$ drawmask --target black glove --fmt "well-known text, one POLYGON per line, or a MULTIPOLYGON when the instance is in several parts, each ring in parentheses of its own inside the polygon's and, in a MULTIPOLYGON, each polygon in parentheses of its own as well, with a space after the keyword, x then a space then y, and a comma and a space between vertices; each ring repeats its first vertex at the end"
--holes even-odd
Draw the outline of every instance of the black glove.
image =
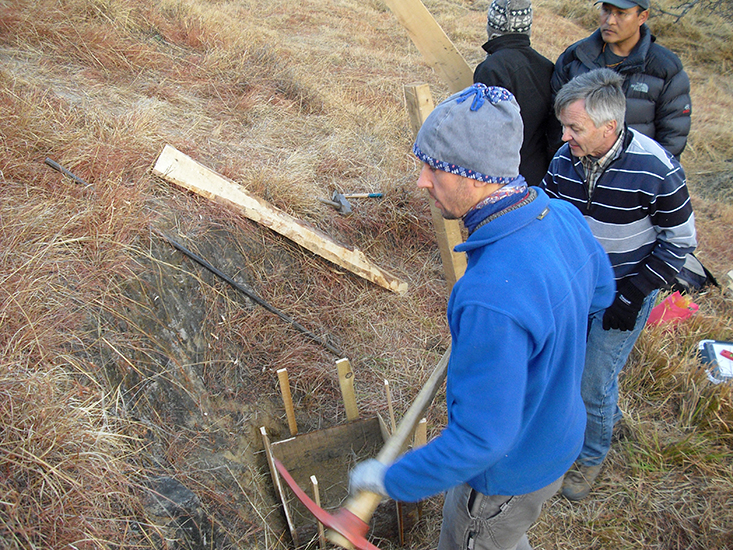
POLYGON ((644 300, 645 296, 637 287, 630 283, 624 283, 618 290, 615 300, 605 312, 603 318, 603 330, 615 329, 623 331, 631 331, 634 327, 640 310, 644 300))

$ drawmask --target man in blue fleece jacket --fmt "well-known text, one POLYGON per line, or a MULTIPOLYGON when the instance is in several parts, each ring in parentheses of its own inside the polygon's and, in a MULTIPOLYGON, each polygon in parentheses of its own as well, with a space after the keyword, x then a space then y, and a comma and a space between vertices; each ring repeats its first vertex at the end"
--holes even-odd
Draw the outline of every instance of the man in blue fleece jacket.
POLYGON ((447 311, 452 340, 446 391, 448 425, 437 438, 386 466, 373 459, 359 464, 350 475, 351 491, 368 490, 403 501, 415 501, 446 491, 439 549, 529 549, 526 531, 538 517, 543 503, 559 489, 563 475, 582 449, 586 414, 580 392, 588 314, 605 309, 613 300, 615 288, 610 261, 573 205, 549 199, 542 189, 528 186, 518 171, 523 130, 519 108, 513 95, 504 88, 476 84, 444 101, 426 118, 412 150, 423 164, 417 186, 426 189, 446 219, 462 219, 469 232, 468 240, 455 249, 467 252, 467 271, 453 288, 447 311))

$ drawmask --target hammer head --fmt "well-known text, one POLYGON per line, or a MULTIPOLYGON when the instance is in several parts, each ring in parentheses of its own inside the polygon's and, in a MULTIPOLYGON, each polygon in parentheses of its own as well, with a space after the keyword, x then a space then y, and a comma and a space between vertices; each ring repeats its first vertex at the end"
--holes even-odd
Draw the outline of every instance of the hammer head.
POLYGON ((348 215, 352 213, 352 209, 350 204, 344 195, 334 190, 331 199, 333 203, 339 205, 335 207, 340 214, 344 215, 348 215))

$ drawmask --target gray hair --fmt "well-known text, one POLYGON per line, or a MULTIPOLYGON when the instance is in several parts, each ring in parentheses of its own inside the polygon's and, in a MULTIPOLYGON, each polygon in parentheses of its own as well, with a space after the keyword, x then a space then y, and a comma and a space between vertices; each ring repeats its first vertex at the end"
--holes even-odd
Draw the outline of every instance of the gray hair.
POLYGON ((616 134, 620 133, 625 121, 626 99, 622 87, 624 78, 613 70, 605 68, 600 68, 577 76, 572 79, 560 89, 555 99, 554 108, 557 118, 571 104, 579 100, 585 100, 585 109, 594 125, 598 128, 604 124, 615 120, 617 124, 616 134))

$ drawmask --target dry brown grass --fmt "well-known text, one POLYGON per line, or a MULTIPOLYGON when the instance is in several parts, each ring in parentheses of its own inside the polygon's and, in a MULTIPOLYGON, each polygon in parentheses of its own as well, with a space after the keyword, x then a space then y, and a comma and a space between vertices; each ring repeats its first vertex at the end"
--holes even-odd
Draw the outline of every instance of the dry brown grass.
POLYGON ((0 541, 5 548, 107 548, 113 545, 132 547, 141 541, 141 533, 130 532, 130 520, 140 516, 134 493, 136 471, 133 452, 138 437, 125 420, 114 415, 114 401, 108 398, 92 379, 87 387, 70 375, 76 367, 70 364, 57 366, 10 364, 4 361, 0 384, 0 412, 3 420, 0 432, 0 470, 4 473, 0 478, 0 541))
MULTIPOLYGON (((29 5, 0 1, 0 390, 0 543, 17 548, 162 547, 169 518, 151 518, 143 506, 145 477, 172 474, 201 498, 198 533, 216 548, 283 548, 288 541, 262 456, 257 428, 264 424, 275 439, 288 434, 274 371, 288 368, 301 432, 344 421, 332 354, 265 311, 155 237, 150 228, 163 230, 320 336, 330 338, 353 361, 358 402, 364 414, 387 413, 382 381, 389 378, 396 412, 405 411, 447 345, 444 285, 425 200, 414 188, 416 164, 409 154, 411 136, 403 104, 402 85, 429 81, 436 102, 448 95, 391 14, 379 0, 307 0, 303 2, 167 0, 153 4, 136 0, 42 0, 29 5), (149 176, 148 169, 166 142, 365 254, 411 284, 407 297, 395 296, 342 271, 251 222, 149 176), (383 191, 385 199, 355 201, 355 214, 345 219, 316 199, 333 191, 383 191), (51 156, 93 186, 81 187, 42 163, 51 156)), ((674 331, 645 332, 623 382, 629 435, 615 446, 597 492, 580 506, 555 498, 530 536, 537 548, 732 548, 731 501, 731 388, 707 385, 697 369, 694 347, 701 338, 732 339, 730 296, 715 291, 695 297, 702 309, 693 321, 674 331)), ((719 278, 733 266, 733 208, 719 199, 730 196, 731 133, 725 119, 732 111, 728 24, 707 16, 672 28, 661 16, 652 21, 656 33, 683 58, 693 81, 693 133, 683 159, 693 191, 700 241, 699 255, 719 278), (698 39, 696 25, 713 39, 698 39)), ((596 25, 591 2, 536 1, 533 44, 551 59, 596 25)), ((430 0, 426 4, 472 66, 482 60, 486 5, 478 2, 430 0)), ((424 520, 411 532, 411 547, 434 548, 441 505, 437 497, 426 504, 424 520)), ((446 419, 440 395, 429 416, 432 435, 446 419)))

